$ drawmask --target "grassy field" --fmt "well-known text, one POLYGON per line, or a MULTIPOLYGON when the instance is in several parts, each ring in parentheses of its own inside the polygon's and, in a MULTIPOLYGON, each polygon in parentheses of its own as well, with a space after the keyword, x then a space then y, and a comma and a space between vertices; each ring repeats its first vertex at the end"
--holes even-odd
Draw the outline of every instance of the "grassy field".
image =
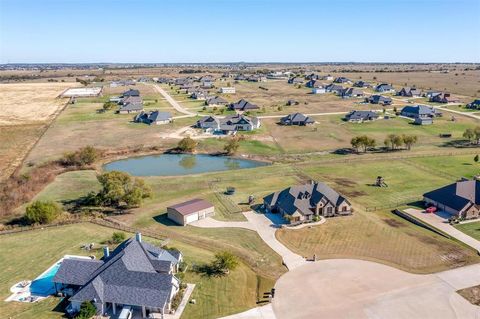
POLYGON ((463 266, 468 264, 480 262, 480 258, 475 251, 459 244, 414 225, 388 212, 378 212, 372 213, 356 212, 352 216, 329 219, 325 224, 319 226, 297 230, 280 229, 276 235, 281 242, 294 251, 304 256, 312 257, 314 253, 319 258, 356 258, 370 260, 391 265, 404 270, 417 273, 431 273, 455 267, 463 266))
MULTIPOLYGON (((1 298, 5 299, 9 294, 9 288, 14 284, 22 280, 35 278, 56 261, 66 254, 83 255, 91 255, 92 251, 88 252, 80 248, 83 244, 92 242, 97 244, 97 250, 93 252, 97 257, 101 257, 101 249, 99 243, 109 238, 113 230, 95 225, 85 223, 9 235, 3 235, 0 239, 2 243, 0 250, 0 265, 3 270, 0 276, 0 284, 1 298)), ((249 267, 243 263, 227 277, 207 277, 187 271, 185 281, 196 284, 193 296, 198 303, 188 305, 182 318, 215 318, 248 309, 256 305, 258 294, 270 289, 273 280, 258 277, 249 267)), ((28 304, 12 302, 8 303, 1 301, 0 306, 0 312, 4 318, 62 318, 63 313, 56 307, 61 300, 51 297, 46 300, 33 304, 28 304)), ((200 264, 210 262, 214 256, 211 251, 192 246, 176 241, 170 241, 169 246, 179 248, 184 255, 188 264, 200 264)), ((158 245, 157 241, 145 238, 146 240, 158 245)))
POLYGON ((478 240, 480 240, 480 222, 471 222, 469 223, 459 224, 455 226, 458 229, 468 235, 478 240))

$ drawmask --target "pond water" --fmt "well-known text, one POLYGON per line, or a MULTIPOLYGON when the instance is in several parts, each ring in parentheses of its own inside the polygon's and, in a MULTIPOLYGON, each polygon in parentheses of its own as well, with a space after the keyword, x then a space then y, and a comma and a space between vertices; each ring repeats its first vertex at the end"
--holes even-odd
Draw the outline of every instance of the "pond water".
POLYGON ((160 155, 153 155, 129 158, 108 163, 102 168, 106 171, 113 171, 113 170, 126 172, 134 176, 172 176, 194 174, 238 169, 259 167, 269 165, 268 163, 250 160, 220 156, 181 154, 164 154, 160 155))

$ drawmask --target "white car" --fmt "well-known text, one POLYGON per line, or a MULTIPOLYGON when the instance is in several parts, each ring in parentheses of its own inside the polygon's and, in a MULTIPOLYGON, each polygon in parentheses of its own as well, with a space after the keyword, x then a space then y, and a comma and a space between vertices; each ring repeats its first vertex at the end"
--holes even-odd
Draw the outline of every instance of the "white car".
POLYGON ((119 316, 118 319, 131 319, 132 317, 132 307, 128 306, 124 306, 121 311, 119 316))

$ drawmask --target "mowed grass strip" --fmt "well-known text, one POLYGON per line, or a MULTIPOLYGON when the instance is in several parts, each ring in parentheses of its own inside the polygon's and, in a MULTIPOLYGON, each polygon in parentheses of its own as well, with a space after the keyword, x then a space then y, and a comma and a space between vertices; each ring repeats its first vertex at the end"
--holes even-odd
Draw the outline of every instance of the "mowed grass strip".
POLYGON ((480 258, 475 251, 456 242, 414 225, 388 212, 365 213, 357 212, 351 216, 328 219, 326 223, 322 225, 298 230, 281 229, 277 231, 276 236, 286 246, 297 253, 311 258, 314 254, 320 259, 335 258, 358 258, 387 264, 413 273, 431 273, 479 262, 480 258))
MULTIPOLYGON (((103 252, 99 243, 111 237, 113 230, 88 223, 50 228, 0 236, 0 266, 3 270, 0 274, 0 295, 3 300, 10 295, 9 288, 14 284, 22 280, 33 279, 66 254, 81 255, 95 255, 100 258, 103 252), (94 242, 97 249, 88 252, 81 249, 81 245, 94 242)), ((240 263, 239 267, 228 276, 222 277, 207 277, 188 271, 184 281, 197 284, 193 296, 198 303, 188 305, 182 318, 215 318, 242 311, 255 306, 257 301, 257 296, 263 293, 257 287, 267 291, 274 283, 268 279, 260 278, 248 267, 244 263, 240 263)), ((55 307, 61 302, 59 298, 50 297, 46 300, 32 304, 12 302, 8 303, 4 302, 0 303, 0 311, 2 317, 19 319, 36 317, 40 319, 53 318, 63 318, 63 312, 55 307)), ((170 241, 169 246, 179 248, 190 265, 210 262, 213 258, 213 252, 176 241, 170 241)), ((145 240, 158 245, 158 241, 144 237, 145 240)))
POLYGON ((462 224, 455 225, 455 227, 459 230, 472 237, 478 240, 480 240, 480 221, 476 222, 470 222, 462 224))

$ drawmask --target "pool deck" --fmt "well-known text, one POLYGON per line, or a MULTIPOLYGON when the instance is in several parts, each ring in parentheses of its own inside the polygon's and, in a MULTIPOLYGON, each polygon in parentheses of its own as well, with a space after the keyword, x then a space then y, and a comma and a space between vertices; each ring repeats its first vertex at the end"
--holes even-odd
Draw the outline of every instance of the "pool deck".
POLYGON ((10 291, 13 293, 3 301, 8 302, 13 301, 20 302, 36 302, 48 298, 48 296, 42 295, 31 294, 30 288, 32 283, 36 280, 39 280, 46 277, 52 269, 62 262, 64 259, 75 258, 90 259, 90 257, 84 256, 66 255, 60 259, 48 268, 41 274, 31 281, 29 280, 27 285, 23 285, 23 282, 28 282, 24 280, 17 283, 10 288, 10 291))

